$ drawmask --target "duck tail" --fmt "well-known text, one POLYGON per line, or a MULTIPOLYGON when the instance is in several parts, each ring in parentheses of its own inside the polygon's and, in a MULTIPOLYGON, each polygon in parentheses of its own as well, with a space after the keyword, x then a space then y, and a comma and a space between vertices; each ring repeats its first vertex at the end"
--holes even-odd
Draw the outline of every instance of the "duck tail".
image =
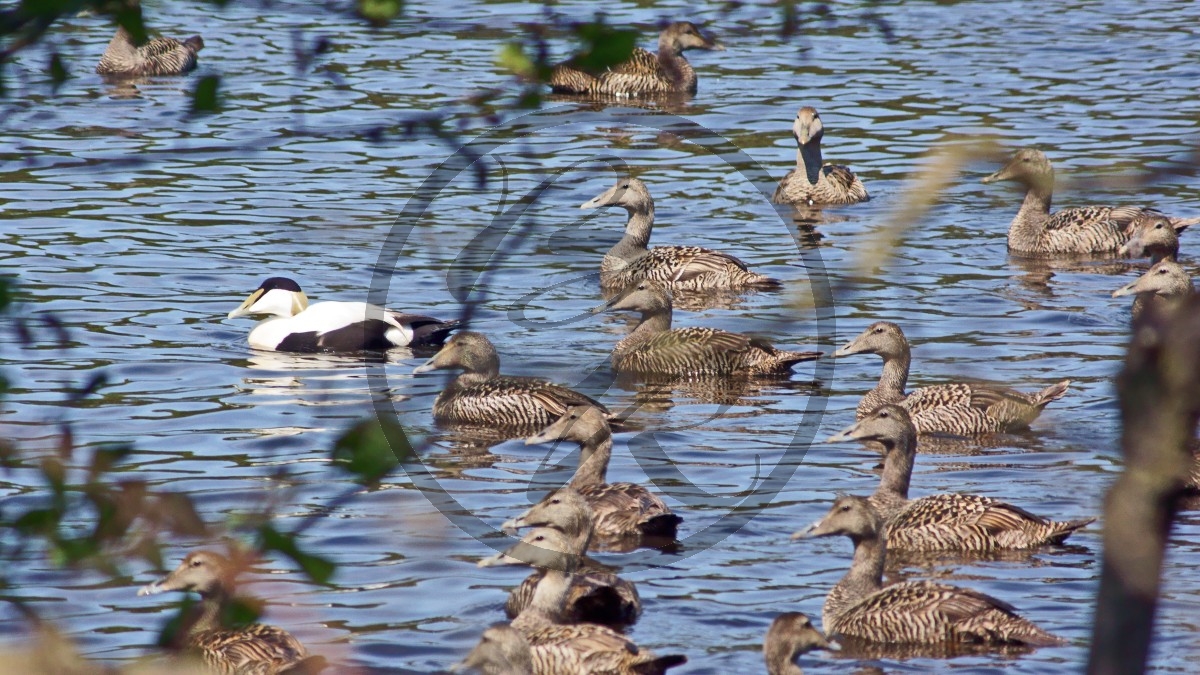
POLYGON ((1047 539, 1047 543, 1056 544, 1062 544, 1067 538, 1078 530, 1096 521, 1096 518, 1089 518, 1060 522, 1054 522, 1050 523, 1052 529, 1050 535, 1047 539))
POLYGON ((1181 233, 1189 227, 1191 226, 1200 224, 1200 217, 1188 218, 1182 218, 1170 217, 1168 219, 1176 233, 1181 233))
POLYGON ((1034 404, 1038 409, 1043 408, 1048 404, 1063 397, 1068 390, 1071 383, 1071 380, 1064 380, 1046 388, 1034 395, 1034 404))
POLYGON ((678 515, 671 513, 666 513, 657 515, 639 524, 639 529, 644 536, 658 537, 674 539, 677 534, 678 525, 684 520, 678 515))
POLYGON ((660 675, 670 668, 688 663, 685 655, 668 655, 660 657, 648 662, 635 665, 633 671, 639 675, 660 675))

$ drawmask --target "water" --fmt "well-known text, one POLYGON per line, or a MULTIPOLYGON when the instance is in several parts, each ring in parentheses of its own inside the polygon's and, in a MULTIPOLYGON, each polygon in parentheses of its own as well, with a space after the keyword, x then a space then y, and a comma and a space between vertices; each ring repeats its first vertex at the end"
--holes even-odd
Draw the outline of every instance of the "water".
MULTIPOLYGON (((914 344, 914 385, 975 376, 1031 390, 1070 377, 1072 392, 1047 410, 1029 435, 1002 437, 967 454, 919 457, 914 495, 954 490, 1002 497, 1040 514, 1071 518, 1096 514, 1120 464, 1112 377, 1121 363, 1129 308, 1107 296, 1135 275, 1137 265, 1036 264, 1007 257, 1003 235, 1021 197, 1010 187, 978 184, 995 164, 970 162, 930 212, 911 225, 884 268, 858 278, 850 272, 906 195, 907 179, 932 148, 986 136, 1044 148, 1059 171, 1058 204, 1153 203, 1172 215, 1196 215, 1194 178, 1174 175, 1146 188, 1108 187, 1085 180, 1163 166, 1191 147, 1197 115, 1195 26, 1200 12, 1191 2, 1049 4, 1009 2, 915 3, 877 8, 895 41, 839 4, 840 20, 788 41, 778 37, 778 10, 759 6, 689 15, 686 4, 608 6, 611 23, 643 28, 647 44, 659 17, 708 20, 729 50, 692 56, 701 78, 698 97, 671 111, 735 144, 767 171, 737 173, 710 151, 718 142, 673 122, 668 135, 649 127, 662 119, 637 108, 580 118, 571 103, 501 131, 485 190, 468 171, 450 181, 405 240, 385 297, 392 306, 444 316, 457 313, 452 264, 497 211, 503 177, 514 199, 561 172, 519 225, 529 228, 510 253, 494 261, 474 323, 499 345, 505 371, 581 385, 627 327, 625 317, 600 316, 552 327, 602 300, 592 274, 603 251, 618 238, 624 214, 605 210, 582 222, 577 206, 611 185, 597 158, 615 157, 641 171, 657 201, 656 243, 693 243, 726 250, 789 284, 789 292, 751 295, 732 307, 680 314, 676 322, 758 332, 783 345, 832 351, 877 318, 899 321, 914 344), (849 164, 869 186, 871 203, 833 211, 803 237, 804 257, 762 194, 794 161, 790 122, 804 103, 823 112, 826 160, 849 164), (814 321, 807 283, 823 281, 818 258, 839 290, 834 323, 814 321), (508 310, 534 290, 546 287, 516 322, 508 310), (522 126, 561 118, 563 124, 519 138, 522 126)), ((81 445, 134 440, 130 475, 194 496, 207 519, 217 522, 267 497, 279 500, 280 528, 322 508, 349 484, 323 462, 333 439, 379 400, 391 400, 417 439, 433 432, 428 410, 444 379, 409 374, 422 358, 397 350, 381 368, 344 358, 255 354, 244 346, 250 322, 223 319, 267 275, 293 275, 314 300, 363 298, 397 217, 417 188, 452 152, 425 133, 403 139, 399 124, 426 111, 463 112, 465 96, 510 81, 491 64, 499 44, 542 15, 534 3, 459 4, 457 15, 419 5, 389 27, 367 32, 355 20, 315 9, 233 6, 213 14, 190 4, 148 7, 151 24, 167 35, 204 34, 201 73, 221 73, 227 112, 202 119, 185 116, 192 77, 113 89, 88 73, 111 34, 97 19, 70 19, 52 39, 78 72, 51 100, 41 88, 21 89, 34 104, 5 107, 1 272, 20 275, 24 313, 54 312, 69 329, 70 343, 19 348, 6 336, 7 374, 18 388, 4 404, 5 433, 33 453, 54 447, 49 421, 72 420, 81 445), (336 45, 315 74, 295 71, 292 50, 321 34, 336 45), (65 391, 100 371, 111 383, 82 407, 65 407, 65 391), (381 142, 363 141, 364 128, 383 128, 381 142), (272 478, 285 467, 296 487, 272 478)), ((815 395, 828 398, 819 438, 850 424, 858 396, 874 384, 880 362, 864 355, 744 391, 728 409, 689 394, 588 389, 616 409, 638 404, 637 426, 650 431, 683 477, 713 497, 698 505, 676 481, 660 481, 694 539, 677 557, 620 557, 666 565, 633 571, 647 609, 633 636, 643 646, 690 656, 683 673, 757 672, 761 637, 775 614, 797 609, 818 617, 824 595, 850 562, 846 540, 789 543, 788 534, 823 514, 836 492, 873 490, 875 457, 849 445, 813 444, 784 490, 752 520, 723 540, 706 529, 779 461, 815 395)), ((434 672, 457 660, 500 613, 505 592, 526 570, 476 568, 473 561, 493 552, 443 515, 401 474, 319 521, 304 545, 342 565, 332 585, 317 588, 279 559, 254 588, 273 598, 269 617, 333 660, 383 670, 434 672)), ((1029 673, 1075 669, 1083 660, 1099 566, 1100 531, 1093 527, 1057 548, 1014 561, 952 561, 904 573, 951 580, 1001 597, 1073 645, 1020 656, 848 663, 836 654, 813 653, 801 661, 811 673, 874 665, 886 671, 1013 668, 1029 673)), ((151 571, 112 583, 25 560, 22 590, 98 659, 122 660, 144 653, 166 616, 166 600, 134 596, 151 571)), ((547 449, 506 442, 484 450, 441 439, 425 455, 440 485, 492 527, 523 509, 547 449)), ((1197 521, 1187 515, 1173 533, 1154 669, 1188 672, 1194 659, 1197 521)), ((626 446, 648 440, 636 432, 618 435, 611 480, 642 480, 666 472, 662 463, 634 461, 626 446)), ((11 74, 40 68, 44 53, 22 54, 11 74)), ((6 477, 5 495, 30 491, 25 473, 6 477)), ((557 10, 583 20, 594 8, 570 1, 557 10)), ((470 258, 454 270, 476 272, 485 261, 470 258)), ((0 625, 11 634, 20 622, 6 611, 0 625)), ((570 40, 556 33, 551 46, 563 54, 570 40)), ((463 130, 469 136, 488 130, 476 119, 463 130)), ((174 559, 199 541, 180 541, 174 559)))

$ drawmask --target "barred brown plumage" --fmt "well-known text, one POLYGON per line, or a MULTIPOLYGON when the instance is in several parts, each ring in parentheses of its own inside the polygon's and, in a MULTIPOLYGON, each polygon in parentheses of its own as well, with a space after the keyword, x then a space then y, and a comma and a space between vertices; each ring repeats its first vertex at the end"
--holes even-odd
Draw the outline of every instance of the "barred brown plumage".
POLYGON ((601 625, 584 623, 567 625, 560 622, 570 585, 571 575, 575 572, 579 557, 567 552, 571 545, 565 534, 553 528, 536 528, 524 536, 521 542, 506 551, 479 561, 481 567, 500 565, 525 564, 541 568, 545 573, 531 602, 511 624, 524 636, 531 646, 534 675, 655 675, 688 661, 683 655, 658 656, 639 647, 617 631, 601 625))
POLYGON ((433 406, 434 418, 440 423, 484 427, 516 437, 536 433, 559 418, 573 405, 593 405, 606 415, 611 415, 604 406, 590 397, 565 387, 532 377, 503 376, 499 375, 499 357, 492 343, 482 333, 463 331, 450 338, 438 353, 423 365, 413 370, 414 374, 440 369, 456 369, 464 371, 440 393, 433 406))
POLYGON ((197 612, 186 619, 180 634, 182 647, 197 653, 212 670, 223 675, 274 675, 284 673, 317 673, 325 667, 325 660, 319 656, 309 656, 303 645, 287 632, 274 626, 257 624, 236 628, 226 628, 221 622, 226 606, 235 593, 235 578, 240 570, 229 558, 212 551, 201 550, 189 553, 175 570, 163 579, 143 587, 138 592, 139 596, 171 591, 194 591, 202 597, 197 612))
POLYGON ((662 29, 659 38, 657 55, 636 47, 628 60, 598 73, 585 72, 574 60, 554 66, 549 83, 555 93, 625 96, 678 93, 694 94, 697 89, 697 79, 694 69, 681 53, 688 49, 724 51, 724 47, 714 39, 706 36, 691 22, 675 22, 662 29))
POLYGON ((763 646, 764 659, 767 666, 768 675, 803 675, 801 668, 795 662, 797 657, 812 650, 830 648, 830 644, 805 614, 798 612, 787 612, 775 618, 766 635, 763 646))
MULTIPOLYGON (((573 575, 562 619, 564 623, 590 622, 621 629, 636 622, 642 611, 640 599, 634 584, 617 576, 611 568, 585 556, 592 539, 594 524, 593 511, 583 494, 569 486, 550 493, 520 516, 505 522, 502 526, 503 531, 514 533, 522 527, 553 527, 566 534, 572 546, 570 552, 580 557, 577 573, 573 575)), ((544 574, 543 570, 536 570, 511 592, 504 607, 509 619, 516 617, 530 602, 544 574)))
POLYGON ((1020 508, 992 498, 954 493, 932 495, 909 501, 908 494, 917 447, 917 433, 907 411, 900 406, 889 403, 827 440, 832 441, 856 440, 880 443, 884 449, 884 467, 879 487, 867 500, 883 520, 889 546, 896 550, 921 551, 949 550, 983 552, 1001 549, 1020 549, 1061 543, 1077 530, 1092 522, 1094 518, 1057 522, 1042 518, 1020 508))
POLYGON ((800 109, 793 124, 793 135, 798 145, 796 167, 787 173, 780 182, 772 198, 772 202, 778 204, 791 204, 812 206, 853 204, 870 200, 868 194, 861 180, 845 166, 822 164, 821 142, 823 135, 823 125, 816 109, 806 105, 800 109))
POLYGON ((742 374, 786 374, 795 364, 820 358, 821 352, 800 352, 779 350, 763 339, 712 328, 693 327, 672 329, 672 307, 670 293, 661 283, 646 280, 631 286, 593 311, 633 311, 641 313, 641 320, 632 332, 615 346, 611 358, 616 371, 692 376, 724 376, 742 374))
POLYGON ((1033 148, 1022 148, 999 170, 982 179, 983 183, 1014 181, 1022 184, 1026 191, 1024 200, 1008 231, 1008 248, 1012 251, 1030 255, 1083 254, 1117 254, 1130 239, 1139 222, 1145 219, 1166 219, 1178 233, 1200 221, 1200 217, 1187 219, 1168 217, 1151 208, 1128 206, 1089 206, 1069 208, 1050 214, 1054 183, 1054 171, 1045 153, 1033 148))
POLYGON ((198 52, 205 46, 199 34, 182 41, 165 37, 152 38, 140 47, 134 44, 131 36, 123 26, 119 26, 96 67, 95 72, 108 77, 129 77, 175 75, 188 73, 196 67, 198 52))
POLYGON ((1021 617, 1011 605, 976 591, 930 582, 905 582, 883 587, 882 580, 887 548, 880 517, 865 498, 841 495, 823 518, 794 534, 793 539, 841 535, 849 537, 855 545, 851 568, 829 593, 823 606, 822 621, 826 634, 897 645, 954 643, 958 642, 997 646, 1004 645, 1043 646, 1063 644, 1062 640, 1021 617))
POLYGON ((1165 258, 1156 263, 1139 278, 1112 293, 1113 298, 1131 295, 1136 295, 1131 314, 1135 320, 1150 306, 1155 306, 1158 311, 1172 311, 1183 303, 1195 293, 1193 282, 1185 269, 1173 260, 1165 258))
POLYGON ((601 260, 601 285, 608 290, 618 290, 643 279, 658 281, 677 291, 682 290, 776 288, 779 282, 766 276, 749 271, 745 263, 731 255, 696 246, 667 246, 647 248, 654 222, 654 202, 644 182, 635 178, 621 178, 612 188, 581 205, 581 209, 617 206, 624 208, 629 216, 623 237, 601 260))
POLYGON ((902 330, 894 323, 881 321, 873 323, 851 342, 834 352, 834 357, 865 353, 877 354, 883 358, 883 370, 878 384, 863 396, 856 410, 856 418, 861 419, 879 406, 890 403, 900 403, 911 415, 913 423, 919 434, 948 433, 965 436, 984 433, 1017 431, 1025 429, 1038 417, 1047 404, 1062 397, 1070 385, 1070 380, 1061 381, 1032 395, 993 385, 973 383, 956 383, 926 386, 905 393, 911 358, 911 350, 902 330))
MULTIPOLYGON (((612 450, 612 435, 610 425, 600 410, 589 406, 576 406, 571 408, 555 423, 525 441, 529 445, 561 440, 578 443, 581 449, 577 470, 568 485, 585 498, 592 514, 594 548, 624 550, 637 544, 642 537, 674 539, 682 518, 674 514, 659 497, 640 485, 624 482, 607 484, 607 472, 612 450)), ((557 492, 549 494, 546 499, 570 498, 570 493, 562 496, 557 492)))

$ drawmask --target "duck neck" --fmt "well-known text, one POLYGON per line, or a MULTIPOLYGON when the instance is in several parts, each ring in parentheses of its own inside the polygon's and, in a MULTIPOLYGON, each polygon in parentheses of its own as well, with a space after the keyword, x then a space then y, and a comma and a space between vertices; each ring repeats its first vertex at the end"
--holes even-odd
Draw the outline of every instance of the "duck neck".
POLYGON ((806 144, 798 145, 796 166, 805 176, 808 183, 815 185, 821 179, 822 153, 819 139, 812 139, 806 144))
POLYGON ((1053 188, 1052 180, 1046 181, 1033 181, 1028 184, 1026 194, 1018 213, 1010 225, 1009 239, 1019 241, 1035 237, 1040 233, 1049 217, 1051 207, 1053 188))
POLYGON ((222 628, 220 620, 222 610, 227 604, 229 600, 229 594, 221 589, 213 593, 202 596, 195 613, 187 624, 187 635, 191 637, 203 632, 214 630, 222 628))
POLYGON ((874 495, 874 501, 880 501, 885 504, 893 505, 897 503, 902 504, 907 501, 915 455, 915 440, 909 433, 901 438, 883 442, 885 449, 884 465, 880 483, 874 495))
POLYGON ((562 615, 567 595, 571 582, 571 575, 560 569, 546 568, 544 575, 537 585, 533 596, 527 608, 521 613, 531 612, 552 622, 557 622, 562 615))
POLYGON ((881 376, 876 388, 887 403, 896 402, 905 397, 905 389, 910 368, 911 356, 910 350, 905 348, 899 354, 885 356, 881 376))
POLYGON ((694 90, 696 82, 695 71, 679 49, 672 43, 660 38, 657 59, 675 89, 694 90))
POLYGON ((629 209, 629 216, 623 237, 605 256, 610 267, 614 269, 627 265, 646 254, 654 222, 654 209, 652 204, 642 207, 629 209))
POLYGON ((639 323, 631 333, 617 344, 614 351, 621 351, 635 346, 649 339, 655 335, 670 330, 672 322, 672 313, 669 309, 652 311, 642 313, 639 323))
POLYGON ((787 645, 768 645, 765 659, 768 667, 768 675, 803 675, 803 671, 793 660, 794 657, 787 645))
POLYGON ((600 430, 590 438, 582 443, 578 468, 569 484, 573 488, 578 490, 587 487, 593 487, 605 484, 608 465, 610 461, 612 448, 612 438, 610 433, 600 430))
POLYGON ((886 547, 882 534, 877 533, 873 536, 867 536, 854 540, 855 549, 851 567, 839 584, 854 591, 861 597, 881 588, 886 552, 886 547))

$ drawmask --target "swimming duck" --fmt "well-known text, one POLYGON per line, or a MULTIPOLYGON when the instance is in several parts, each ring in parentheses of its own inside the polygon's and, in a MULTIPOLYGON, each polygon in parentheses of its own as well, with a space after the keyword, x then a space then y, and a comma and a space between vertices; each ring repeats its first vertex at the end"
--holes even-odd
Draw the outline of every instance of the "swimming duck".
POLYGON ((1142 219, 1166 218, 1178 233, 1200 219, 1169 218, 1151 208, 1127 206, 1090 206, 1070 208, 1050 214, 1054 182, 1054 170, 1044 152, 1031 148, 1019 149, 1001 169, 982 179, 983 183, 1014 181, 1024 185, 1026 192, 1024 200, 1008 231, 1008 247, 1011 251, 1032 255, 1116 253, 1128 241, 1137 222, 1142 219))
POLYGON ((440 369, 454 369, 464 371, 440 393, 433 406, 434 419, 443 423, 493 428, 521 436, 536 433, 561 417, 571 405, 593 405, 606 415, 612 414, 601 404, 588 396, 538 378, 499 375, 500 359, 492 343, 482 334, 463 330, 450 339, 435 356, 414 370, 414 375, 440 369))
POLYGON ((744 263, 731 255, 696 246, 661 246, 647 249, 654 220, 654 202, 644 182, 635 178, 621 178, 612 188, 581 205, 581 210, 620 205, 629 215, 623 237, 601 260, 601 286, 620 289, 643 279, 659 281, 676 290, 774 288, 780 285, 778 281, 750 271, 744 263))
POLYGON ((603 541, 637 538, 644 536, 674 539, 682 518, 674 514, 659 497, 640 485, 624 482, 609 484, 606 478, 613 445, 611 428, 602 410, 589 406, 572 406, 555 423, 526 439, 527 446, 563 440, 580 444, 580 455, 578 467, 568 486, 585 497, 593 515, 594 535, 603 541))
POLYGON ((451 666, 450 672, 477 672, 483 675, 530 675, 534 669, 532 652, 529 643, 517 630, 506 624, 495 624, 484 631, 478 643, 462 661, 451 666))
POLYGON ((831 590, 823 606, 822 621, 826 634, 895 645, 962 643, 997 646, 1004 645, 1042 646, 1063 644, 1061 640, 1018 615, 1011 605, 979 592, 931 582, 905 582, 883 587, 882 578, 887 548, 880 518, 865 498, 841 495, 823 518, 794 534, 793 539, 841 535, 849 537, 854 545, 854 557, 849 571, 831 590))
POLYGON ((1060 522, 1047 520, 1022 509, 992 498, 954 493, 932 495, 909 501, 908 494, 917 446, 917 434, 907 411, 901 406, 890 404, 880 407, 858 422, 829 438, 828 442, 855 440, 878 442, 884 446, 884 467, 879 487, 867 500, 880 516, 885 527, 888 544, 894 550, 923 551, 949 550, 983 552, 1005 549, 1022 549, 1061 543, 1076 531, 1096 520, 1092 518, 1060 522))
POLYGON ((457 320, 445 321, 425 316, 400 313, 362 302, 324 302, 308 305, 307 297, 295 281, 282 277, 273 277, 265 280, 239 307, 228 314, 229 319, 249 315, 270 315, 253 328, 249 336, 249 346, 262 350, 301 353, 385 350, 395 347, 440 345, 459 324, 457 320))
POLYGON ((821 352, 799 352, 778 350, 765 340, 718 329, 701 327, 671 328, 672 309, 670 292, 661 284, 653 281, 643 281, 630 287, 593 311, 633 311, 641 313, 641 320, 632 332, 615 346, 611 356, 613 368, 618 371, 690 376, 753 374, 786 374, 796 363, 818 359, 821 352))
MULTIPOLYGON (((635 585, 614 574, 612 569, 586 556, 592 537, 594 525, 593 511, 586 498, 572 487, 565 487, 551 493, 520 516, 505 522, 501 527, 505 532, 514 533, 522 527, 552 527, 564 533, 572 544, 570 552, 581 557, 573 577, 564 610, 564 623, 588 622, 606 625, 619 630, 636 622, 643 610, 635 585)), ((536 570, 511 592, 505 606, 506 615, 512 620, 530 603, 538 585, 544 575, 543 570, 536 570)))
POLYGON ((226 603, 232 598, 235 590, 234 579, 238 571, 231 560, 214 551, 198 550, 188 554, 177 568, 166 577, 143 587, 138 592, 139 597, 168 591, 197 592, 201 598, 197 613, 188 619, 182 634, 184 647, 199 654, 205 663, 215 672, 224 675, 274 675, 278 673, 316 673, 324 667, 325 661, 321 656, 309 656, 305 648, 292 635, 280 628, 257 623, 237 628, 225 628, 221 623, 226 603))
POLYGON ((534 675, 590 675, 594 673, 610 673, 614 675, 658 675, 672 667, 686 663, 686 657, 681 655, 656 656, 648 650, 641 649, 624 635, 608 627, 590 623, 564 624, 561 618, 579 556, 569 553, 571 543, 565 534, 553 528, 535 528, 525 535, 521 542, 506 551, 484 559, 478 563, 480 567, 523 564, 541 568, 545 573, 530 604, 511 624, 531 645, 534 675))
POLYGON ((792 204, 812 206, 853 204, 870 200, 868 194, 860 179, 844 166, 822 163, 821 142, 823 135, 823 125, 816 109, 807 105, 799 109, 792 128, 794 137, 798 145, 796 167, 781 180, 771 202, 778 204, 792 204))
POLYGON ((1119 255, 1138 258, 1150 256, 1152 264, 1164 259, 1177 260, 1180 245, 1178 233, 1165 215, 1138 219, 1133 225, 1130 239, 1119 249, 1119 255))
POLYGON ((884 403, 900 403, 910 412, 919 434, 944 433, 967 435, 1025 430, 1038 417, 1047 404, 1062 397, 1070 385, 1069 379, 1062 381, 1031 395, 998 386, 970 383, 941 384, 917 388, 906 394, 905 390, 911 359, 911 350, 902 330, 894 323, 881 321, 872 324, 851 342, 834 352, 835 357, 864 353, 878 354, 884 361, 882 374, 878 384, 861 399, 856 410, 856 418, 861 419, 884 403))
POLYGON ((697 79, 694 69, 681 53, 688 49, 699 49, 721 51, 725 49, 718 41, 705 35, 692 22, 674 22, 660 32, 657 55, 636 47, 627 61, 610 67, 605 72, 594 75, 581 70, 571 61, 554 66, 549 83, 555 93, 626 96, 641 96, 650 94, 681 93, 695 94, 697 87, 697 79))
POLYGON ((798 612, 787 612, 776 617, 768 631, 763 646, 764 659, 767 666, 768 675, 804 675, 801 669, 795 662, 800 655, 816 649, 830 649, 831 645, 805 614, 798 612))
POLYGON ((1193 283, 1187 272, 1175 260, 1163 259, 1156 263, 1142 276, 1112 293, 1113 298, 1131 295, 1137 295, 1133 307, 1133 317, 1136 321, 1151 303, 1162 311, 1173 311, 1195 293, 1193 283))
POLYGON ((198 52, 205 46, 200 35, 191 36, 182 42, 173 38, 159 37, 150 39, 141 46, 135 45, 130 34, 123 26, 119 26, 95 69, 96 73, 110 77, 129 77, 179 75, 188 73, 196 67, 198 52))

